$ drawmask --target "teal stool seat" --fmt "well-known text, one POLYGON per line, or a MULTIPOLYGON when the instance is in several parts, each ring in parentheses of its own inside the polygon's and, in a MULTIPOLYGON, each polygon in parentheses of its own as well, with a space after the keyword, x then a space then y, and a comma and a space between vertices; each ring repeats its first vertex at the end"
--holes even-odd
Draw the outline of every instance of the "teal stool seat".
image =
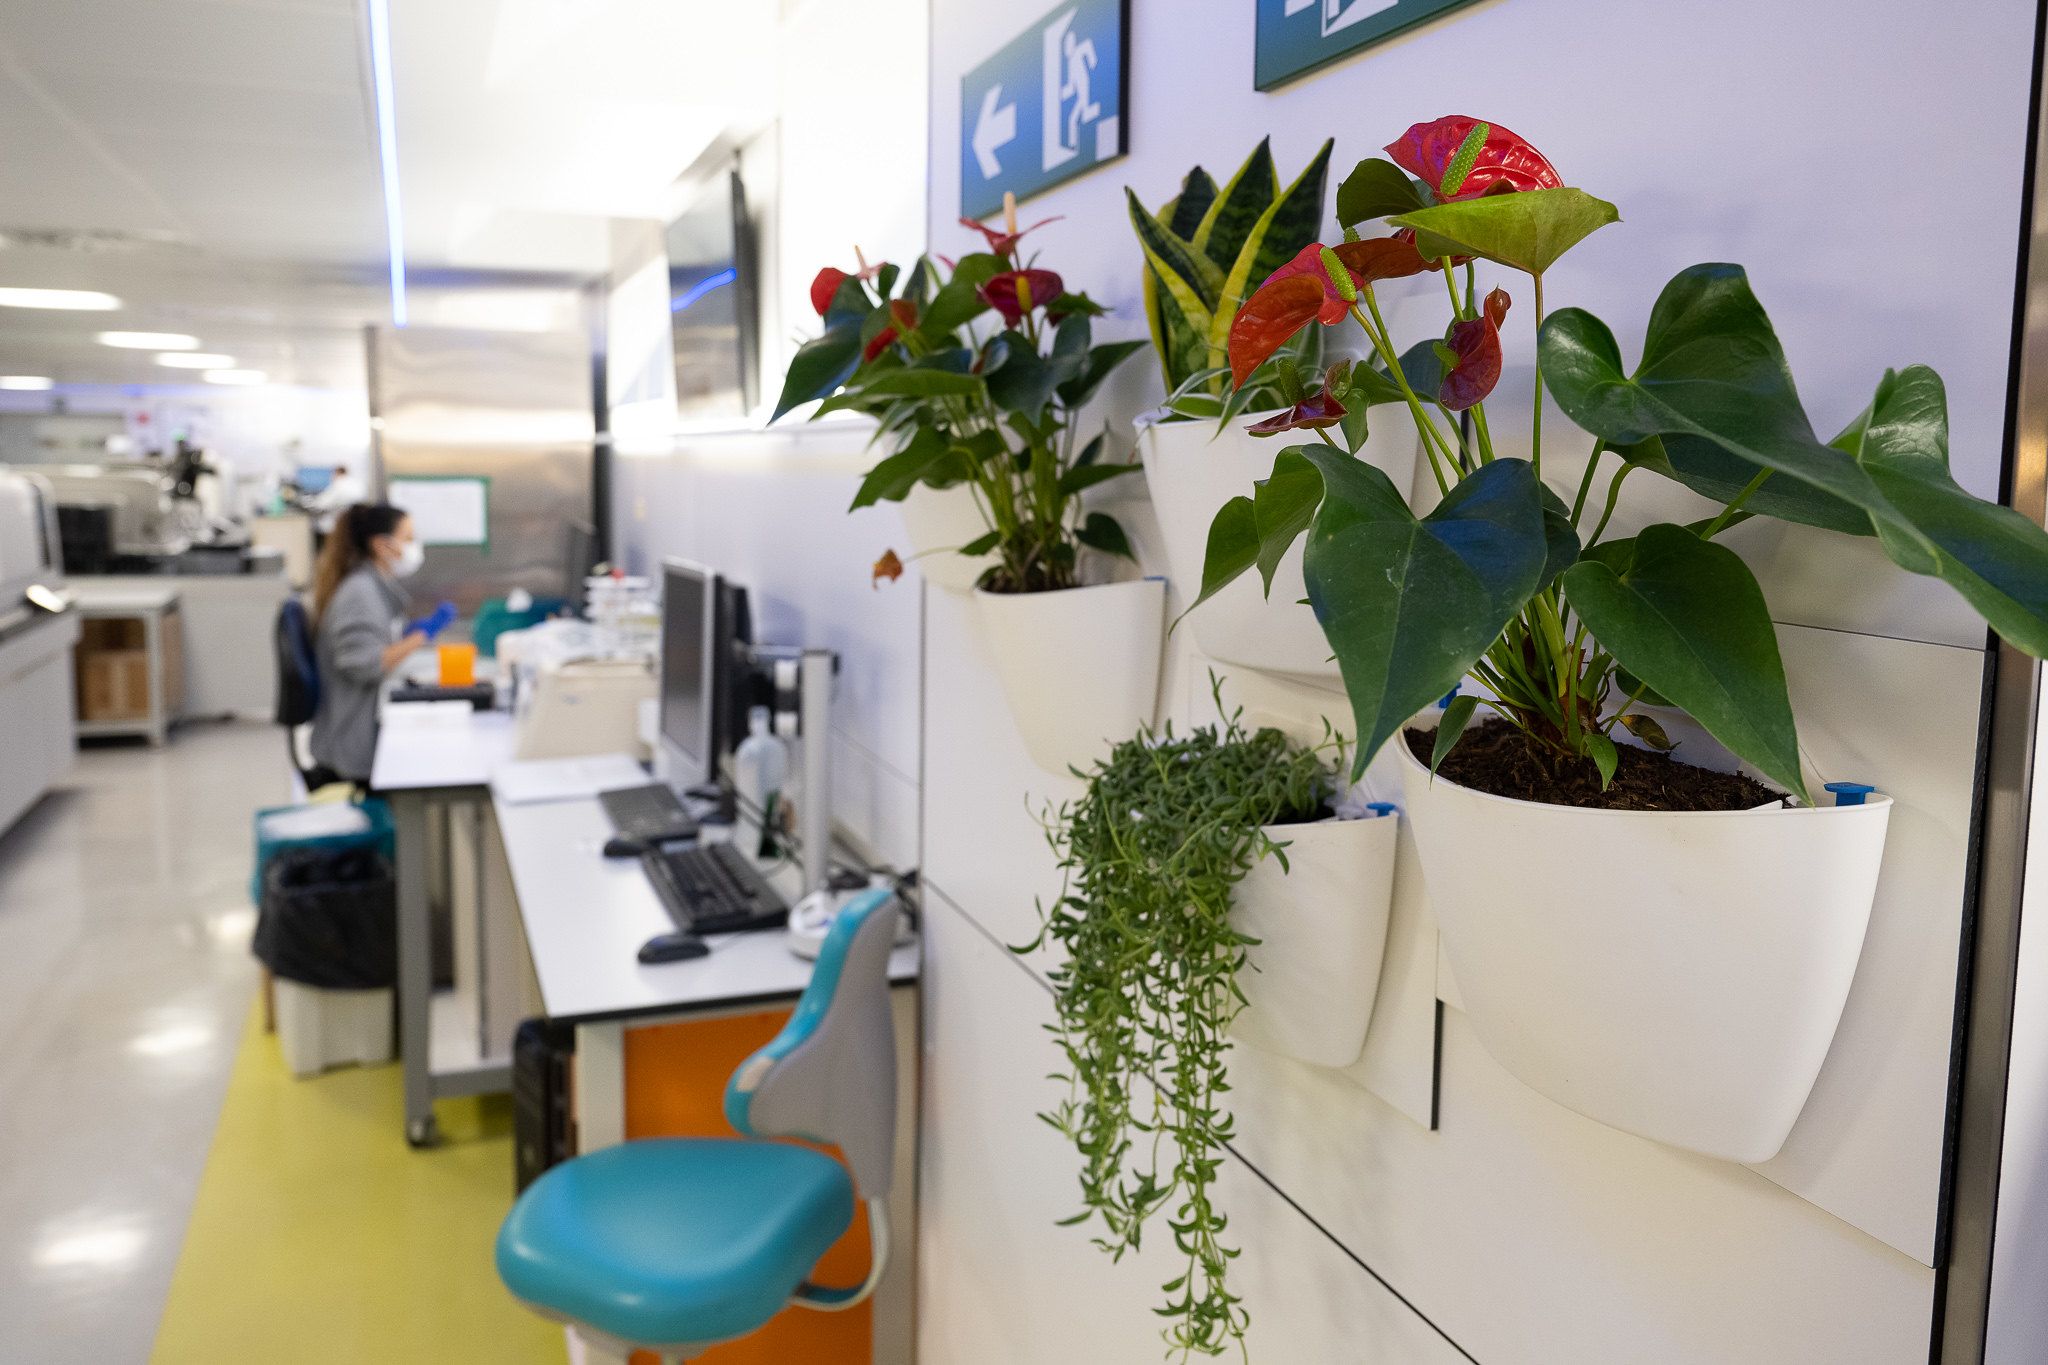
POLYGON ((623 1342, 713 1344, 753 1332, 783 1308, 819 1260, 852 1224, 855 1194, 847 1169, 819 1151, 777 1142, 707 1139, 656 1139, 603 1149, 552 1169, 525 1191, 500 1231, 495 1254, 500 1276, 515 1296, 549 1316, 589 1325, 623 1342))

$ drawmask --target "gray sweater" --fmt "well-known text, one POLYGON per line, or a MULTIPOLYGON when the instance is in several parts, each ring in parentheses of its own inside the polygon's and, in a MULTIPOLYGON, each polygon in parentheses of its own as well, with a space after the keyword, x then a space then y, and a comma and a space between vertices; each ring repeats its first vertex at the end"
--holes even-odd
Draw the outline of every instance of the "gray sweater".
POLYGON ((409 600, 402 587, 374 566, 366 563, 353 570, 335 591, 317 625, 316 659, 321 685, 320 703, 313 722, 310 745, 315 762, 332 769, 346 779, 366 782, 371 774, 378 732, 378 705, 383 679, 382 652, 402 635, 409 600))

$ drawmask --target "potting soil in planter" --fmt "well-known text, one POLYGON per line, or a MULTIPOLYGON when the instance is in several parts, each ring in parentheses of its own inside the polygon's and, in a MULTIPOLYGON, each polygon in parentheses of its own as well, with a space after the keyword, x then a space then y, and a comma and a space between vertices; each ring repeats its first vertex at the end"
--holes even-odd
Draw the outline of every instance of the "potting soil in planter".
MULTIPOLYGON (((1703 769, 1665 754, 1618 744, 1618 765, 1612 782, 1603 790, 1595 763, 1549 751, 1520 729, 1497 717, 1469 726, 1437 772, 1440 777, 1464 787, 1495 796, 1581 808, 1648 811, 1742 811, 1783 801, 1784 795, 1745 775, 1703 769)), ((1436 732, 1412 728, 1402 735, 1417 759, 1426 767, 1432 758, 1436 732)))

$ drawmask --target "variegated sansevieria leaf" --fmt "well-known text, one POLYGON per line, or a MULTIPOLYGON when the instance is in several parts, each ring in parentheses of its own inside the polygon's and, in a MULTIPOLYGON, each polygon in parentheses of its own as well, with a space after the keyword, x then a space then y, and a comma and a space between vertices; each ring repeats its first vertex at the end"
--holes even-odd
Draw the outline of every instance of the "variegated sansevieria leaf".
POLYGON ((1206 365, 1227 364, 1229 329, 1243 300, 1272 273, 1317 239, 1323 218, 1324 191, 1333 140, 1326 140, 1310 164, 1285 191, 1278 195, 1252 227, 1225 279, 1208 329, 1206 365))

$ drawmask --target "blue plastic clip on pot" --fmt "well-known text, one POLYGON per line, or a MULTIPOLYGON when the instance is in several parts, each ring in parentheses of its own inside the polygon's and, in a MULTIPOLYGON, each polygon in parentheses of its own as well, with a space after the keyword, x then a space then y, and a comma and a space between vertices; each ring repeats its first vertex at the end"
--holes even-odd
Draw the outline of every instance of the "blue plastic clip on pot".
POLYGON ((1865 804, 1866 797, 1876 790, 1873 786, 1854 782, 1828 782, 1824 789, 1836 795, 1836 806, 1859 806, 1865 804))
POLYGON ((1394 803, 1383 801, 1374 801, 1367 804, 1367 809, 1371 811, 1375 818, 1395 815, 1397 808, 1394 803))
POLYGON ((1439 710, 1447 710, 1455 699, 1460 695, 1461 685, 1453 687, 1438 703, 1439 710))

